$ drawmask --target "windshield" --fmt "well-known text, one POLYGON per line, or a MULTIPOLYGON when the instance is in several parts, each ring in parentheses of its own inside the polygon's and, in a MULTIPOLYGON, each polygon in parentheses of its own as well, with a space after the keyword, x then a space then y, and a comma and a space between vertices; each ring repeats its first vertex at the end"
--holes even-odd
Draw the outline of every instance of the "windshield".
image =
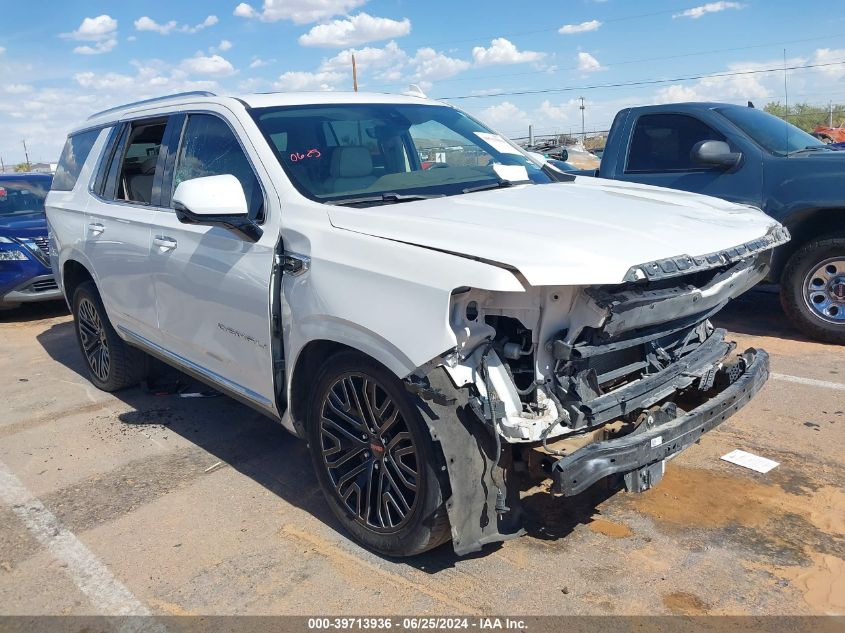
POLYGON ((405 104, 334 104, 330 105, 272 107, 252 110, 252 114, 286 172, 300 192, 312 199, 326 203, 378 204, 462 193, 471 190, 522 182, 549 183, 550 178, 516 147, 463 113, 448 106, 405 104))
POLYGON ((44 201, 51 185, 51 178, 29 178, 23 177, 8 178, 0 178, 0 216, 18 215, 44 213, 44 201))
POLYGON ((726 107, 716 109, 719 113, 737 126, 763 148, 775 154, 784 155, 804 149, 818 147, 822 150, 826 147, 823 143, 795 126, 775 116, 760 110, 748 107, 726 107))

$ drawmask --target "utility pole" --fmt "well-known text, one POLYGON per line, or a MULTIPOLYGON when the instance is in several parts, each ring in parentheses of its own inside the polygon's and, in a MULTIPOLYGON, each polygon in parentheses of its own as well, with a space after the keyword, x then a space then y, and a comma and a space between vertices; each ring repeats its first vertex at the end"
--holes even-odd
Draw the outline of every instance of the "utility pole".
POLYGON ((353 84, 354 92, 358 93, 357 70, 355 56, 356 55, 352 54, 352 64, 353 84))
POLYGON ((533 126, 534 125, 529 124, 528 133, 528 137, 529 147, 533 147, 534 143, 533 126))
POLYGON ((583 95, 580 99, 581 103, 579 107, 581 111, 582 125, 582 142, 584 145, 586 141, 585 122, 585 108, 584 99, 583 95))
POLYGON ((28 151, 26 145, 25 139, 22 141, 25 153, 25 157, 26 161, 27 171, 29 171, 30 167, 30 163, 28 155, 28 151))

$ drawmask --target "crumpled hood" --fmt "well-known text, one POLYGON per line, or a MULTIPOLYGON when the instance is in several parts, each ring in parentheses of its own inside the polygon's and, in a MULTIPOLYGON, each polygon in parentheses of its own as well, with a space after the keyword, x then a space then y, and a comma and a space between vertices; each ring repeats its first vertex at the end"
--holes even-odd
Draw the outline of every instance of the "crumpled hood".
POLYGON ((757 210, 706 196, 662 188, 578 176, 575 182, 520 186, 435 199, 363 208, 332 207, 328 213, 334 227, 502 264, 517 269, 531 285, 584 285, 621 283, 631 267, 656 260, 687 255, 694 257, 719 251, 761 238, 779 223, 757 210))

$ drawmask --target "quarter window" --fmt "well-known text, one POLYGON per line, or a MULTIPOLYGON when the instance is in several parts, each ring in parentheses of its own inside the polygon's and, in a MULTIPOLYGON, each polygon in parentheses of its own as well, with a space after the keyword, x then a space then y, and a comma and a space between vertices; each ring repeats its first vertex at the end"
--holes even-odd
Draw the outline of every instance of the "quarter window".
POLYGON ((197 114, 189 116, 183 134, 183 140, 179 152, 173 179, 173 192, 181 182, 197 178, 228 174, 236 177, 242 185, 248 205, 250 218, 260 220, 263 215, 263 194, 257 177, 238 140, 226 122, 214 115, 197 114))
POLYGON ((70 191, 74 188, 80 173, 101 130, 97 129, 72 135, 68 137, 60 158, 52 185, 52 190, 59 191, 70 191))
POLYGON ((693 148, 698 142, 710 140, 725 141, 724 136, 695 117, 677 114, 642 115, 638 120, 633 134, 626 172, 685 171, 703 168, 699 165, 694 164, 691 155, 693 148))

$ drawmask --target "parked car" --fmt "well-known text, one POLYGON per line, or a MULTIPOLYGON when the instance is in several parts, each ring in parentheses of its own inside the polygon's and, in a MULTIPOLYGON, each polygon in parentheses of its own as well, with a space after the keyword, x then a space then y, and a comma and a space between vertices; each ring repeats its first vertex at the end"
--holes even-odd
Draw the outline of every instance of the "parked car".
POLYGON ((48 175, 23 173, 10 174, 0 174, 0 309, 16 308, 23 303, 62 299, 62 294, 53 277, 50 264, 44 201, 50 188, 52 177, 48 175))
POLYGON ((845 142, 845 128, 839 127, 818 126, 813 130, 812 135, 823 142, 828 144, 845 142))
POLYGON ((384 555, 413 555, 450 540, 459 555, 522 533, 517 472, 549 477, 561 495, 576 495, 607 476, 623 477, 629 490, 643 491, 661 480, 665 462, 746 404, 768 378, 767 354, 751 348, 740 354, 708 320, 729 301, 765 276, 771 249, 789 239, 780 224, 753 208, 664 189, 576 178, 534 163, 522 150, 456 108, 422 98, 359 93, 290 93, 224 97, 202 92, 161 98, 97 113, 70 134, 47 202, 54 267, 74 317, 76 333, 93 384, 109 392, 132 386, 144 377, 149 355, 162 360, 253 407, 308 442, 316 474, 332 512, 358 542, 384 555), (423 170, 416 144, 435 138, 462 139, 446 164, 423 170))
POLYGON ((736 203, 758 207, 787 227, 793 240, 775 251, 768 280, 780 284, 783 308, 793 324, 812 339, 845 344, 845 159, 845 155, 783 120, 752 107, 713 103, 685 103, 628 108, 619 112, 614 121, 599 170, 582 173, 608 179, 674 188, 718 197, 736 203))

